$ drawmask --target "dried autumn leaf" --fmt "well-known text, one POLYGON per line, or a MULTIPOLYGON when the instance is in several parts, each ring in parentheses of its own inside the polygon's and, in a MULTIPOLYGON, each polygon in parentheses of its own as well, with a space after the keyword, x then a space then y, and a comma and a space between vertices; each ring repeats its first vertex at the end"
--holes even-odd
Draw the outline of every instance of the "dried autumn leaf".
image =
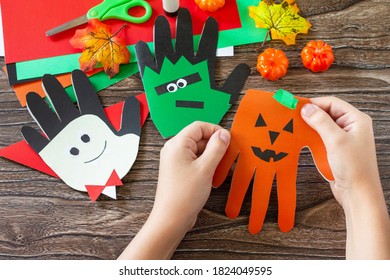
POLYGON ((130 58, 130 54, 126 46, 125 38, 118 36, 119 32, 123 29, 124 25, 112 35, 111 31, 111 27, 102 23, 97 19, 93 19, 88 22, 88 26, 84 29, 77 30, 70 43, 73 47, 82 49, 83 51, 79 59, 80 65, 80 69, 85 72, 88 72, 92 70, 97 66, 103 66, 106 73, 111 78, 119 72, 119 65, 129 63, 130 58))
POLYGON ((258 6, 249 6, 249 16, 254 19, 257 27, 260 28, 265 28, 270 31, 272 39, 281 39, 288 45, 295 44, 295 38, 298 33, 307 33, 311 25, 306 19, 298 15, 299 9, 295 1, 296 0, 284 0, 282 3, 278 4, 271 0, 262 0, 258 6))

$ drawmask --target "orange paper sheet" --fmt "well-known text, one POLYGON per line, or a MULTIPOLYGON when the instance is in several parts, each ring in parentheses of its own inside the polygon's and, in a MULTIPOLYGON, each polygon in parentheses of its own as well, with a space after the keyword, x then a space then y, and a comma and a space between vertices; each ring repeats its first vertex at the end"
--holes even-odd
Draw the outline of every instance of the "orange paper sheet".
MULTIPOLYGON (((42 87, 42 83, 41 79, 35 81, 23 83, 23 84, 14 85, 13 88, 18 99, 21 104, 22 108, 26 106, 26 97, 29 92, 34 92, 38 93, 43 99, 45 97, 45 93, 42 87)), ((56 77, 61 84, 64 88, 69 86, 72 84, 71 80, 71 76, 70 72, 65 74, 57 75, 56 77)), ((86 74, 89 76, 91 76, 103 70, 103 68, 98 68, 86 74)), ((7 74, 6 67, 3 68, 7 74)))

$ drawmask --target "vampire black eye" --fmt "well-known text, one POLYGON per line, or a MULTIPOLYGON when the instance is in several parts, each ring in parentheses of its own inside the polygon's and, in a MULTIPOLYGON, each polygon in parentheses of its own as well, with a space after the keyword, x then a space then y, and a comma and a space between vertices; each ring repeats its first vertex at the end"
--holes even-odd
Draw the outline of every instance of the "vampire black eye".
POLYGON ((90 142, 90 138, 89 135, 85 134, 84 133, 81 137, 81 140, 85 143, 86 143, 90 142))
POLYGON ((256 122, 255 127, 261 127, 266 126, 266 124, 261 114, 260 113, 256 122))
POLYGON ((167 91, 170 92, 176 92, 178 88, 178 86, 174 83, 169 83, 167 86, 167 91))
POLYGON ((75 148, 77 147, 72 147, 70 150, 70 154, 74 156, 80 155, 79 154, 79 149, 75 148))
POLYGON ((291 119, 286 125, 283 129, 283 130, 288 132, 293 133, 293 119, 291 119))
POLYGON ((187 81, 184 79, 183 78, 179 79, 176 83, 176 84, 179 88, 183 88, 187 86, 187 81))

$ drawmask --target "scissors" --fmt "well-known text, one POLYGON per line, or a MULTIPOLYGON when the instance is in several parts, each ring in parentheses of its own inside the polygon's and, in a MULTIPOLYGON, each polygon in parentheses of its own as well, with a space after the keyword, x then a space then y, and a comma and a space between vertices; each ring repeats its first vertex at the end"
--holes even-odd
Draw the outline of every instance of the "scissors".
POLYGON ((56 27, 47 31, 45 36, 50 36, 72 28, 88 22, 88 20, 95 18, 99 19, 101 21, 108 19, 118 19, 138 24, 145 22, 151 17, 152 13, 152 9, 149 3, 144 0, 105 0, 96 6, 92 7, 87 13, 87 14, 56 27), (129 15, 128 11, 135 7, 143 7, 145 10, 145 14, 140 17, 136 17, 129 15))

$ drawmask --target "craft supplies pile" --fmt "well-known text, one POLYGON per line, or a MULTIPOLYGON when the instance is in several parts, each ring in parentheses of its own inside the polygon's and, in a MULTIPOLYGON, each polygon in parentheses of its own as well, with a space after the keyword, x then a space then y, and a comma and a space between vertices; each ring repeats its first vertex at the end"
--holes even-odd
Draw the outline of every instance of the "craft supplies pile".
MULTIPOLYGON (((221 85, 215 81, 216 61, 234 55, 234 46, 265 43, 269 40, 281 39, 292 45, 298 33, 307 33, 311 25, 298 14, 299 10, 295 1, 286 0, 281 4, 256 0, 184 0, 177 1, 145 0, 87 0, 83 1, 37 0, 2 0, 1 4, 5 50, 6 73, 21 106, 28 110, 39 129, 29 126, 21 128, 21 140, 1 149, 0 156, 58 178, 75 190, 87 193, 92 201, 96 203, 101 194, 117 199, 116 186, 124 187, 121 179, 126 175, 131 176, 131 167, 137 159, 143 123, 150 120, 163 138, 172 137, 195 120, 219 124, 241 93, 251 72, 247 64, 237 64, 221 85), (139 72, 145 91, 106 108, 99 101, 98 92, 139 72), (294 32, 278 29, 278 25, 267 26, 264 11, 272 11, 278 16, 296 25, 294 32)), ((325 148, 318 134, 300 118, 300 108, 309 101, 282 90, 273 93, 254 89, 244 91, 231 128, 231 143, 214 176, 214 186, 222 185, 232 165, 237 161, 225 212, 231 219, 238 216, 249 185, 254 176, 253 198, 248 230, 254 234, 261 230, 267 209, 274 176, 277 181, 279 209, 279 229, 285 232, 293 229, 296 203, 296 178, 300 151, 304 147, 309 147, 318 169, 325 179, 332 180, 332 175, 327 161, 325 148)), ((275 76, 262 66, 257 65, 277 80, 286 74, 289 59, 284 58, 284 75, 275 76)), ((311 65, 312 56, 305 55, 306 65, 311 65)), ((334 59, 329 54, 325 71, 334 59)), ((261 62, 274 58, 264 57, 261 62)), ((255 79, 263 79, 259 74, 255 79)))

